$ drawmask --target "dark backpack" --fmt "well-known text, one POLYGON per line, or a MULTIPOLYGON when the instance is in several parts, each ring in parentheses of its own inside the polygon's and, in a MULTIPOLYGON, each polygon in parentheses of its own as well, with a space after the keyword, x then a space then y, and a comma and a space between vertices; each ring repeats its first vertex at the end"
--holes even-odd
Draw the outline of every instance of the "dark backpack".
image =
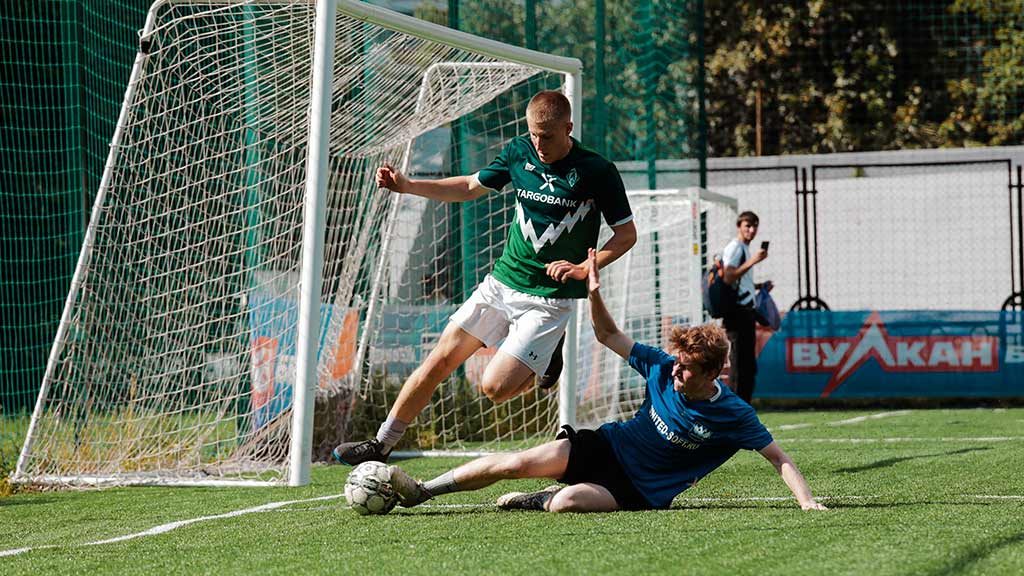
MULTIPOLYGON (((705 275, 702 288, 703 304, 710 317, 717 319, 725 317, 737 304, 738 290, 724 281, 724 265, 720 258, 716 257, 705 275)), ((741 266, 745 258, 740 262, 741 266)))

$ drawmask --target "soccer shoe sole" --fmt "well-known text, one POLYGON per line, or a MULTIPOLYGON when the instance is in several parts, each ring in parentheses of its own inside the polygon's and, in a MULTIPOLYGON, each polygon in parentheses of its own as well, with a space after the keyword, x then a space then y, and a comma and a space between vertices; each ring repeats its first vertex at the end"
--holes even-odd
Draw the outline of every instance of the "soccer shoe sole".
POLYGON ((545 510, 544 506, 551 497, 563 487, 560 485, 552 485, 542 490, 534 492, 513 492, 502 495, 496 501, 496 506, 501 509, 506 510, 545 510))

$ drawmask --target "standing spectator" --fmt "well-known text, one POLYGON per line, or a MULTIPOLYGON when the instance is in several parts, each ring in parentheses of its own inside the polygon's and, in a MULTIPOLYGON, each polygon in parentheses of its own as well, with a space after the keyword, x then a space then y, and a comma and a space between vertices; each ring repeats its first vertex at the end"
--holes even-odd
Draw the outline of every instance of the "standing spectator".
POLYGON ((731 345, 729 356, 730 364, 729 383, 740 398, 750 403, 754 392, 757 367, 755 352, 755 322, 754 299, 757 286, 754 282, 752 268, 767 258, 767 243, 762 243, 762 247, 751 256, 750 245, 758 233, 759 217, 751 211, 744 211, 737 217, 737 236, 724 248, 722 260, 724 268, 723 279, 737 290, 736 305, 724 313, 723 322, 731 345))

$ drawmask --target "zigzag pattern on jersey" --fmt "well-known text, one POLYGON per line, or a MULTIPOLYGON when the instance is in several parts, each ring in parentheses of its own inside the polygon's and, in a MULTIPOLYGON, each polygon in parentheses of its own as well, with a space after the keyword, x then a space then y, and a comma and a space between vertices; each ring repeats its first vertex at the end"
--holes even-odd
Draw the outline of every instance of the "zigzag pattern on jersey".
POLYGON ((533 223, 526 216, 520 202, 516 202, 516 213, 519 226, 525 239, 531 243, 537 253, 547 244, 553 244, 566 231, 571 232, 574 226, 588 214, 594 204, 592 199, 585 200, 575 213, 569 210, 557 225, 549 224, 542 234, 538 238, 533 223))

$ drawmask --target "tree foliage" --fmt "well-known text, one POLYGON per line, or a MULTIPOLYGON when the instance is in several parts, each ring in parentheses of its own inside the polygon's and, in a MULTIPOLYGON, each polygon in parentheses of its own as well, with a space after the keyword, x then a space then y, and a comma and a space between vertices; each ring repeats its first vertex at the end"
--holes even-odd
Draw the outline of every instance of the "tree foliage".
POLYGON ((947 117, 940 126, 940 135, 946 145, 1000 145, 1021 144, 1024 133, 1024 76, 1020 75, 1024 67, 1024 4, 1017 0, 955 0, 949 7, 950 14, 969 18, 992 39, 990 43, 984 43, 974 36, 959 50, 951 50, 948 56, 956 60, 960 52, 981 53, 981 73, 948 79, 946 85, 952 106, 947 117))
MULTIPOLYGON (((1012 144, 1024 141, 1024 10, 1020 0, 791 0, 779 3, 756 0, 588 0, 574 1, 536 1, 537 49, 579 58, 584 62, 585 141, 616 159, 681 158, 699 156, 699 47, 703 36, 705 57, 708 156, 741 156, 761 154, 786 154, 1012 144), (605 30, 604 85, 597 85, 596 16, 603 5, 605 30), (761 119, 758 139, 758 106, 761 119)), ((459 1, 460 25, 466 31, 525 46, 526 12, 524 0, 459 1)), ((444 12, 433 6, 435 22, 444 12)))
POLYGON ((757 152, 757 105, 760 91, 761 154, 785 154, 1021 143, 1024 132, 1024 82, 1019 73, 1024 60, 1024 5, 1014 0, 952 0, 945 2, 889 2, 885 0, 809 0, 801 2, 768 3, 748 0, 706 0, 708 140, 710 156, 746 156, 757 152))

